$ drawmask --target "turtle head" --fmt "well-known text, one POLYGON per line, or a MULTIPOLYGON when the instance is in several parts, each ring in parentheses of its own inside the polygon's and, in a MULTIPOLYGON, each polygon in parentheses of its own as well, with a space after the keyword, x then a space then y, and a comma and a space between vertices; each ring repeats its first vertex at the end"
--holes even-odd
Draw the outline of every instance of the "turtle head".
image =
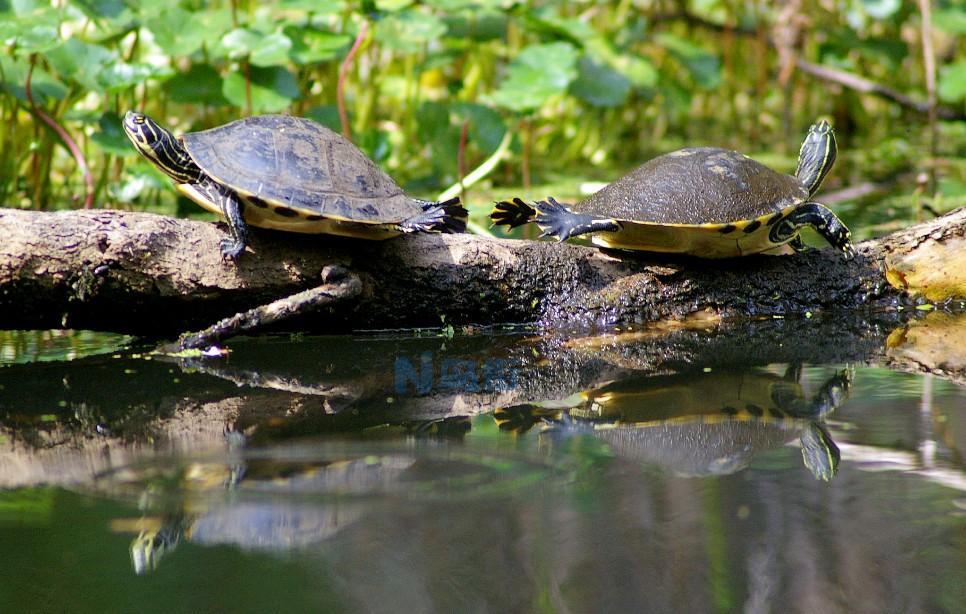
POLYGON ((825 119, 812 125, 801 147, 796 175, 808 191, 809 198, 817 192, 822 182, 834 163, 837 151, 835 136, 830 124, 825 119))
POLYGON ((197 182, 202 173, 199 167, 193 162, 181 143, 172 133, 165 129, 145 114, 129 110, 125 115, 123 121, 124 132, 139 152, 161 170, 180 183, 197 182))

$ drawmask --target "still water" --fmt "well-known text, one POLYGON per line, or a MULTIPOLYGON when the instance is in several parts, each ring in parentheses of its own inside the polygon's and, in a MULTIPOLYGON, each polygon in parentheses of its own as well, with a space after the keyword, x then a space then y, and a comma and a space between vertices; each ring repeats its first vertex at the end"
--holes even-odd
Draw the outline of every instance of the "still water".
POLYGON ((597 335, 539 336, 526 331, 405 334, 237 340, 226 359, 171 358, 111 337, 70 347, 30 335, 31 361, 8 355, 0 378, 0 612, 260 611, 496 612, 567 611, 842 611, 875 612, 965 611, 966 595, 966 368, 963 318, 939 313, 914 321, 763 321, 704 330, 610 331, 597 335))

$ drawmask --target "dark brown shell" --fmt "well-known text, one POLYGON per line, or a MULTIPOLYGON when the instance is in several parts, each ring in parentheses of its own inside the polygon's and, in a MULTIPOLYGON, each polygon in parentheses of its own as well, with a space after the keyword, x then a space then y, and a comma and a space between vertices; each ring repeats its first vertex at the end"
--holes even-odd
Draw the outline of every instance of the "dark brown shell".
POLYGON ((682 224, 697 225, 715 223, 723 224, 762 217, 802 202, 808 197, 808 191, 796 177, 779 173, 737 152, 718 148, 687 148, 654 158, 573 207, 574 210, 615 219, 667 224, 682 224))
POLYGON ((182 140, 190 156, 211 177, 247 197, 253 197, 273 205, 329 218, 372 223, 394 223, 419 214, 423 209, 417 202, 405 195, 400 187, 351 142, 327 128, 307 119, 281 115, 266 115, 247 118, 205 131, 183 135, 182 140))

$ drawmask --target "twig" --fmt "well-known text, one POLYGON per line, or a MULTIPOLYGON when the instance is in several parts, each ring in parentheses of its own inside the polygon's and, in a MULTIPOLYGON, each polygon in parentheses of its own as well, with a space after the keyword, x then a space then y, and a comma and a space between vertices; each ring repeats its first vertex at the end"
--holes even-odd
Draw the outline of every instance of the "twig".
POLYGON ((67 146, 82 173, 85 183, 86 190, 84 204, 84 209, 90 209, 93 203, 94 193, 94 181, 85 157, 82 151, 66 130, 56 122, 57 121, 36 105, 32 95, 31 84, 32 73, 36 62, 36 54, 31 54, 30 63, 25 81, 25 93, 32 113, 51 128, 67 146))
POLYGON ((345 105, 344 96, 345 81, 350 67, 367 34, 368 28, 368 21, 363 20, 356 38, 349 52, 340 66, 339 74, 337 84, 337 107, 343 134, 345 138, 351 141, 351 131, 345 105))
MULTIPOLYGON (((858 91, 877 95, 922 113, 929 113, 929 103, 916 100, 893 89, 854 74, 827 66, 810 63, 799 58, 796 62, 797 67, 805 72, 826 80, 835 82, 858 91)), ((965 115, 951 108, 936 106, 937 116, 943 119, 966 119, 965 115)))
POLYGON ((524 191, 529 192, 531 186, 530 165, 530 158, 531 154, 533 133, 532 124, 528 119, 523 119, 521 127, 523 134, 523 146, 521 168, 523 185, 524 191))
POLYGON ((269 303, 224 319, 202 331, 182 335, 178 343, 182 349, 197 349, 210 346, 229 337, 261 329, 275 323, 296 316, 310 313, 323 306, 357 296, 361 291, 361 281, 357 276, 336 265, 329 265, 322 271, 323 285, 269 303))
POLYGON ((458 180, 461 187, 461 199, 465 199, 465 185, 462 183, 466 173, 465 164, 466 164, 465 155, 468 139, 469 120, 464 120, 461 127, 460 137, 457 155, 457 166, 458 180))

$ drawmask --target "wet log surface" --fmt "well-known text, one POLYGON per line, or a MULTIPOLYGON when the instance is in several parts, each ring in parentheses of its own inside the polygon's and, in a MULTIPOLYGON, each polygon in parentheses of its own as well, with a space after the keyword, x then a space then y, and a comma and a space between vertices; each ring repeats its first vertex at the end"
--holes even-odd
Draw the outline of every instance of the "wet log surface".
POLYGON ((322 285, 325 267, 342 267, 362 282, 358 294, 286 323, 286 328, 322 332, 427 326, 534 322, 549 328, 696 318, 800 314, 839 310, 875 310, 913 302, 908 281, 923 277, 901 271, 886 280, 886 266, 902 266, 925 245, 931 252, 917 266, 934 272, 939 267, 944 286, 961 290, 966 267, 966 208, 891 235, 857 245, 858 256, 849 262, 830 249, 789 256, 753 256, 723 261, 635 254, 617 257, 589 247, 548 242, 491 239, 468 235, 414 235, 380 243, 254 230, 249 249, 237 263, 223 263, 217 246, 226 229, 221 225, 141 213, 101 210, 50 213, 0 209, 0 328, 83 328, 158 336, 199 329, 228 316, 322 285))

